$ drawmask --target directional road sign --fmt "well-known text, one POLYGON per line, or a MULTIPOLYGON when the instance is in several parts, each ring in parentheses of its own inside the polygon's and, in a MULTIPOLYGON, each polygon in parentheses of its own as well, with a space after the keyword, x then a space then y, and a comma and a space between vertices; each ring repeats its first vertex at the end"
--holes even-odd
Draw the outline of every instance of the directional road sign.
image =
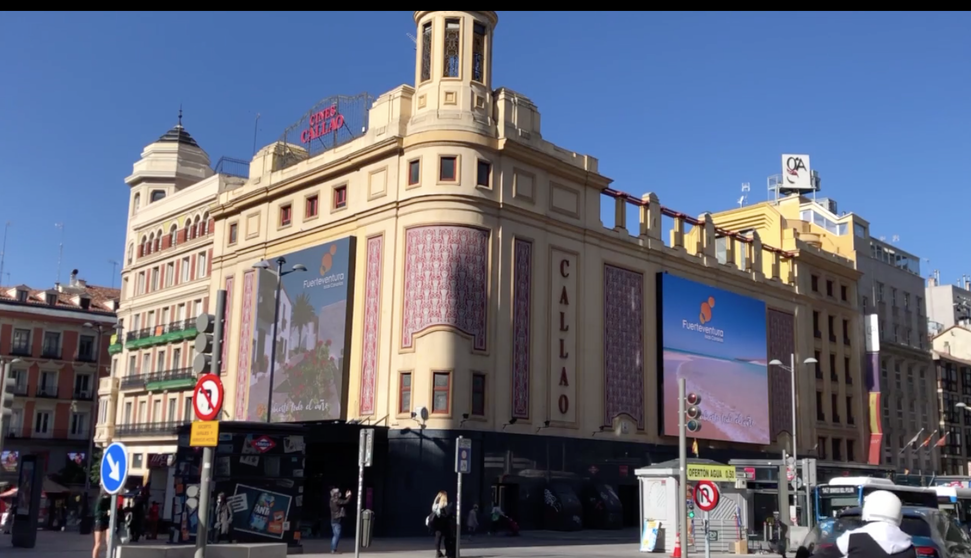
POLYGON ((700 510, 707 512, 712 510, 717 506, 720 495, 717 487, 713 482, 703 480, 697 482, 693 494, 693 498, 700 510))
POLYGON ((109 445, 103 453, 100 470, 101 483, 106 492, 113 495, 122 491, 128 476, 129 470, 129 465, 127 448, 122 443, 116 442, 109 445))
POLYGON ((218 416, 222 404, 224 392, 223 386, 219 377, 213 374, 205 374, 199 378, 195 387, 192 401, 195 414, 200 420, 207 421, 213 420, 218 416))

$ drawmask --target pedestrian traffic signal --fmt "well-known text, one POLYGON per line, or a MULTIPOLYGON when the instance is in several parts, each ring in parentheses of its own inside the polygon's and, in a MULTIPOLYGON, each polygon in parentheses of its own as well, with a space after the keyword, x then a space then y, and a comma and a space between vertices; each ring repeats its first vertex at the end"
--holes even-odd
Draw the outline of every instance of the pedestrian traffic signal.
POLYGON ((699 407, 701 400, 700 396, 694 393, 688 393, 685 398, 686 407, 685 414, 685 427, 687 431, 693 433, 698 432, 701 428, 701 424, 700 419, 701 415, 701 411, 699 407))
POLYGON ((200 314, 196 320, 196 325, 197 335, 194 341, 194 350, 195 354, 192 365, 194 373, 200 375, 212 373, 213 334, 215 327, 216 317, 210 314, 200 314))
POLYGON ((689 519, 693 519, 695 517, 694 506, 694 500, 689 498, 687 501, 688 517, 689 519))

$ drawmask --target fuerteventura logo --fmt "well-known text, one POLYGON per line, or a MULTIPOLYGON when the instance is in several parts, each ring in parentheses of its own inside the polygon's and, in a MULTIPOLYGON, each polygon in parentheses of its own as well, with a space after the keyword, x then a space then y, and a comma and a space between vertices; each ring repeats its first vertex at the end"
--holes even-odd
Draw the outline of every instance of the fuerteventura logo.
POLYGON ((330 288, 336 286, 344 285, 345 273, 330 273, 334 263, 334 258, 337 256, 338 248, 336 244, 331 244, 328 250, 322 256, 319 269, 319 273, 320 277, 314 279, 302 281, 304 288, 311 288, 321 286, 324 288, 330 288))
POLYGON ((692 322, 682 319, 682 327, 685 329, 698 332, 704 335, 705 339, 717 342, 723 342, 724 338, 724 330, 708 325, 714 318, 713 310, 715 306, 715 297, 709 296, 707 300, 703 301, 700 306, 700 310, 698 322, 692 322))

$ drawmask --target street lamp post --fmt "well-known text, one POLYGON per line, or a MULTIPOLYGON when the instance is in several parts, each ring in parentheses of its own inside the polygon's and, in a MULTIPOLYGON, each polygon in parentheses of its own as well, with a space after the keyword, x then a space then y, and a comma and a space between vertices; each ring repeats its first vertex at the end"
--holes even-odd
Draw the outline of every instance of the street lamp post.
MULTIPOLYGON (((94 443, 94 425, 96 424, 98 407, 94 405, 90 414, 88 444, 88 449, 86 455, 85 478, 83 496, 83 501, 82 518, 87 518, 90 508, 89 499, 94 443)), ((97 393, 97 383, 100 378, 100 374, 102 367, 102 347, 104 328, 103 324, 99 323, 96 325, 90 322, 84 322, 83 327, 93 330, 97 332, 95 349, 96 353, 96 372, 92 387, 93 393, 97 393)), ((120 327, 116 324, 114 328, 116 332, 120 334, 120 327)))
MULTIPOLYGON (((795 354, 791 352, 789 368, 784 365, 777 359, 769 360, 769 365, 776 366, 790 372, 791 378, 791 396, 792 418, 791 430, 792 452, 792 463, 796 464, 797 454, 797 382, 795 364, 795 354)), ((819 362, 814 358, 810 357, 805 359, 802 363, 808 365, 816 364, 819 362)), ((798 494, 794 494, 794 509, 798 510, 798 494)), ((781 477, 778 483, 788 482, 788 478, 784 481, 781 477)), ((795 465, 794 472, 798 471, 798 465, 795 465)), ((780 488, 780 498, 782 493, 780 488)), ((787 501, 783 504, 788 505, 787 501)))
MULTIPOLYGON (((275 369, 276 349, 277 344, 280 297, 282 285, 282 278, 290 273, 308 270, 303 264, 295 264, 289 271, 283 271, 283 267, 286 263, 286 259, 281 256, 276 259, 277 268, 276 273, 276 281, 274 305, 274 313, 271 331, 271 349, 269 367, 269 379, 267 401, 266 422, 271 423, 271 415, 275 369)), ((253 268, 269 270, 271 265, 265 260, 254 265, 253 268)))

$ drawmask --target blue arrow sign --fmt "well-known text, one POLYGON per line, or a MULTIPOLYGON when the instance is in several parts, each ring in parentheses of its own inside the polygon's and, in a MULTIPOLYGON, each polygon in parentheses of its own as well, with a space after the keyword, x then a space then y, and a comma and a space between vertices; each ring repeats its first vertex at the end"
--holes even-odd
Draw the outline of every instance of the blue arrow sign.
POLYGON ((121 443, 116 442, 109 445, 105 450, 102 457, 100 469, 101 483, 106 492, 113 495, 122 491, 128 476, 129 470, 128 452, 125 446, 121 443))

